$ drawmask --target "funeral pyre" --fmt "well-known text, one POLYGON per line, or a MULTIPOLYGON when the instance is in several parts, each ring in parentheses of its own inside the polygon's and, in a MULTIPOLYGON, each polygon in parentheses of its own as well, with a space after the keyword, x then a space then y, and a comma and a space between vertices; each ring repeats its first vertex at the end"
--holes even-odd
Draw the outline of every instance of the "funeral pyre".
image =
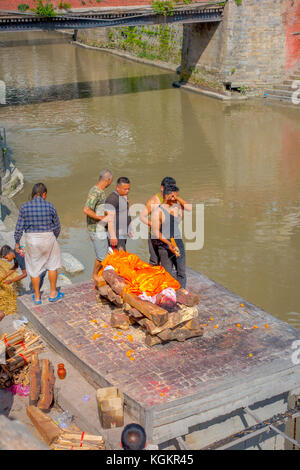
POLYGON ((101 297, 108 299, 111 303, 120 308, 111 312, 111 325, 116 328, 128 329, 130 324, 137 323, 146 333, 145 343, 150 346, 173 340, 182 341, 194 337, 203 335, 203 329, 198 318, 198 310, 199 296, 191 292, 181 288, 179 283, 161 266, 152 266, 142 261, 135 255, 125 252, 116 252, 107 256, 103 262, 103 270, 99 273, 97 289, 101 297))

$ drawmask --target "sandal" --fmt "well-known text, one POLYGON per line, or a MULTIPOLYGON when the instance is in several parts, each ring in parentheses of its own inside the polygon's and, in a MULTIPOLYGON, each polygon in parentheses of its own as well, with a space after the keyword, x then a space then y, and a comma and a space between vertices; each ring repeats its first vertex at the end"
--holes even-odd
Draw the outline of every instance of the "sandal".
POLYGON ((59 291, 56 297, 54 298, 50 298, 50 297, 48 298, 49 302, 55 302, 63 298, 64 297, 64 293, 63 293, 59 291))
POLYGON ((32 297, 33 300, 35 305, 40 305, 42 303, 41 300, 36 301, 35 298, 35 294, 33 294, 32 297))

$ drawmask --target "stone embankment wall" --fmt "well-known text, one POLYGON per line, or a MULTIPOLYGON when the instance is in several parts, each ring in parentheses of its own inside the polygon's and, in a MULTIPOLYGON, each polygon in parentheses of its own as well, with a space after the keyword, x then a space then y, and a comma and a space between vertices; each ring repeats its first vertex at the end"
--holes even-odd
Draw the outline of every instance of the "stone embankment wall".
POLYGON ((181 65, 182 73, 182 80, 219 89, 224 89, 224 83, 230 83, 234 87, 257 90, 266 86, 281 82, 300 62, 300 35, 291 34, 300 30, 300 0, 241 0, 240 4, 235 0, 228 0, 225 8, 223 21, 219 23, 205 23, 178 25, 163 25, 147 27, 109 28, 79 31, 78 40, 89 45, 121 50, 129 52, 137 57, 167 62, 173 65, 181 65))
POLYGON ((129 52, 138 57, 153 60, 159 60, 173 64, 180 65, 181 59, 183 32, 183 25, 154 25, 156 26, 122 27, 94 29, 78 31, 77 39, 84 44, 129 52))

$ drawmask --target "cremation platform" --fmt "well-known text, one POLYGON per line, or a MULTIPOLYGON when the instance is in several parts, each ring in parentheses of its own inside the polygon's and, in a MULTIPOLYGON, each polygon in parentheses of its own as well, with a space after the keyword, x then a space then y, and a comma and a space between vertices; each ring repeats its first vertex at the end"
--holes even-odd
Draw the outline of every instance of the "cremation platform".
POLYGON ((204 336, 181 342, 171 342, 151 347, 145 345, 143 332, 134 325, 127 331, 116 330, 110 326, 110 313, 114 307, 100 300, 91 282, 76 284, 64 289, 65 298, 57 303, 49 303, 45 293, 42 298, 42 306, 35 306, 30 295, 18 298, 18 312, 27 317, 30 322, 57 351, 68 360, 87 378, 98 386, 118 385, 124 394, 127 411, 132 417, 146 428, 148 442, 162 443, 170 439, 188 434, 193 426, 204 423, 244 407, 254 404, 300 387, 300 366, 292 362, 293 342, 300 339, 300 332, 199 273, 188 270, 188 287, 201 295, 198 307, 199 316, 204 326, 204 336))

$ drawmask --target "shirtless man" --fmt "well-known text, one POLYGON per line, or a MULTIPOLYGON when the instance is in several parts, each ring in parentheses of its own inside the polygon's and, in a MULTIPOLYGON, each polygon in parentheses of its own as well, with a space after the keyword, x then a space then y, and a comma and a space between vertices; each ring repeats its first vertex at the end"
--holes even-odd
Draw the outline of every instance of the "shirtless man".
POLYGON ((149 229, 148 244, 150 256, 149 264, 154 266, 159 265, 159 261, 158 254, 155 247, 153 246, 151 238, 151 214, 157 206, 158 207, 163 201, 163 193, 164 187, 171 184, 176 185, 175 179, 171 177, 165 177, 161 183, 161 191, 153 196, 147 201, 145 206, 143 210, 140 215, 140 220, 147 225, 148 225, 149 229))
POLYGON ((186 271, 185 250, 179 225, 183 217, 184 210, 191 211, 193 207, 178 196, 179 188, 174 185, 169 185, 164 188, 163 193, 163 204, 157 206, 153 212, 152 221, 152 226, 154 237, 151 241, 155 250, 158 254, 161 264, 172 276, 174 267, 176 272, 176 277, 182 288, 186 288, 186 271), (172 238, 175 242, 175 247, 172 242, 172 238))

